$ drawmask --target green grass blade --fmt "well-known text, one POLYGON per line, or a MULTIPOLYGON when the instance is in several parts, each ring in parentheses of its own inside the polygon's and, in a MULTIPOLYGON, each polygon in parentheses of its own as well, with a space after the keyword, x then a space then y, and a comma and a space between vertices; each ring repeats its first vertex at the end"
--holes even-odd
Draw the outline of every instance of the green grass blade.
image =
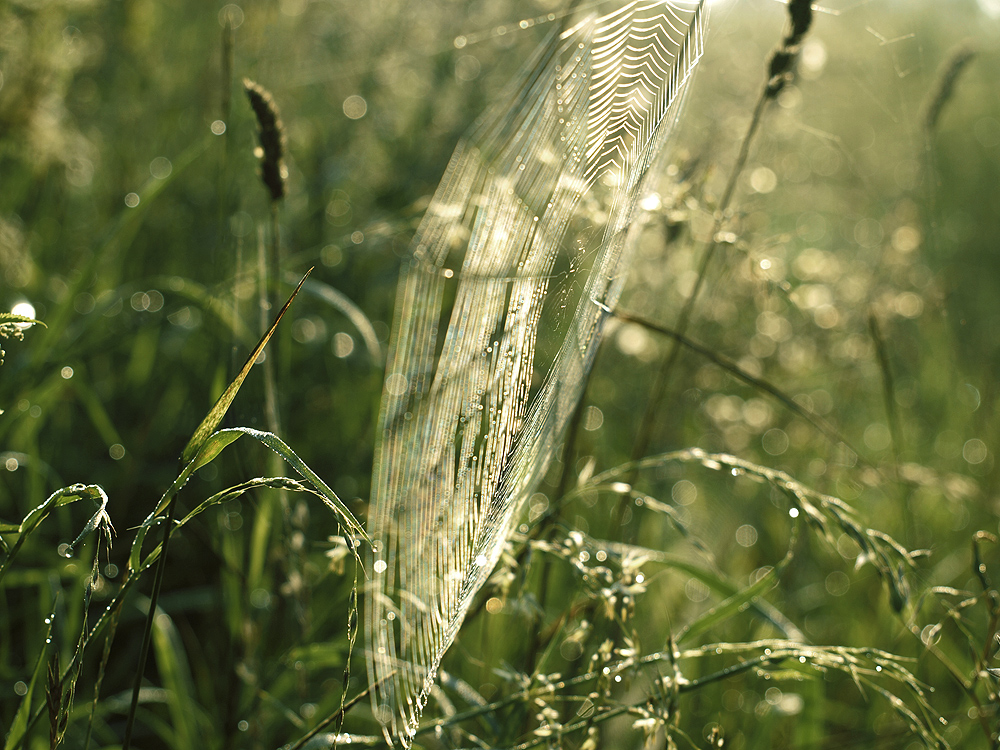
MULTIPOLYGON (((2 580, 11 563, 28 537, 55 508, 70 504, 85 498, 103 502, 99 514, 103 512, 103 518, 108 518, 105 510, 107 502, 107 496, 99 486, 93 485, 74 484, 60 489, 53 493, 41 504, 28 513, 19 525, 15 529, 19 534, 18 538, 0 563, 0 580, 2 580)), ((5 525, 2 531, 9 531, 9 525, 5 525)), ((86 533, 86 529, 84 534, 77 538, 77 542, 86 533)))
POLYGON ((689 640, 728 619, 748 606, 755 603, 763 594, 777 586, 781 574, 793 557, 793 552, 790 548, 784 559, 753 584, 741 590, 718 605, 712 608, 681 630, 676 639, 678 645, 689 640))
POLYGON ((72 389, 90 420, 92 425, 105 445, 109 447, 117 443, 121 445, 125 442, 121 436, 115 424, 104 403, 91 386, 87 384, 85 380, 78 378, 71 382, 72 389))
POLYGON ((217 493, 205 500, 192 510, 181 520, 176 523, 175 531, 180 529, 198 515, 211 507, 236 499, 252 489, 261 488, 279 489, 286 491, 316 493, 312 488, 293 479, 282 477, 269 477, 265 478, 255 478, 217 493))
MULTIPOLYGON (((29 725, 29 719, 31 715, 31 705, 34 692, 40 678, 46 673, 47 657, 49 649, 46 644, 40 651, 32 674, 32 678, 25 693, 12 723, 3 750, 13 750, 23 744, 29 725)), ((48 624, 45 634, 45 643, 48 644, 51 638, 52 627, 54 620, 55 608, 46 620, 48 624)))
POLYGON ((361 337, 369 354, 376 363, 383 363, 383 352, 374 328, 370 320, 360 307, 344 294, 330 285, 311 278, 304 286, 303 291, 309 293, 322 300, 343 314, 357 330, 361 337))
MULTIPOLYGON (((251 330, 243 319, 239 317, 231 304, 207 287, 189 278, 168 277, 153 277, 150 284, 168 287, 175 296, 187 300, 210 317, 214 318, 223 329, 231 333, 236 342, 249 346, 254 344, 257 334, 251 330)), ((238 277, 235 283, 239 284, 238 277)))
POLYGON ((153 631, 153 642, 158 672, 167 693, 167 704, 174 733, 173 747, 177 750, 192 750, 205 747, 203 737, 199 737, 197 722, 203 713, 195 698, 194 687, 188 663, 184 657, 185 651, 179 635, 170 617, 161 611, 155 613, 153 631))
POLYGON ((770 396, 798 416, 810 423, 834 444, 841 443, 858 455, 862 455, 836 428, 813 411, 801 405, 791 396, 769 382, 748 372, 737 363, 724 356, 676 331, 636 316, 617 310, 612 313, 620 320, 633 323, 670 338, 679 344, 699 354, 744 383, 770 396))
POLYGON ((247 359, 239 373, 208 413, 196 430, 181 455, 182 464, 187 465, 197 456, 202 446, 215 431, 225 415, 251 369, 276 329, 282 318, 312 270, 311 268, 303 277, 276 317, 270 328, 262 337, 247 359))
POLYGON ((173 167, 169 176, 164 179, 152 179, 136 191, 141 199, 137 207, 124 209, 110 222, 95 250, 74 274, 75 280, 64 297, 71 303, 59 305, 49 317, 49 329, 36 347, 32 361, 32 367, 36 368, 49 359, 50 354, 64 343, 63 337, 75 312, 71 301, 91 283, 95 275, 100 275, 107 269, 113 268, 113 264, 131 244, 159 196, 214 143, 216 136, 207 134, 191 144, 173 160, 173 167))
MULTIPOLYGON (((109 499, 106 493, 100 487, 96 487, 100 498, 100 507, 92 516, 83 529, 70 545, 66 552, 66 556, 72 556, 77 546, 81 541, 92 533, 103 527, 108 535, 108 539, 110 539, 110 535, 113 530, 110 517, 107 511, 107 506, 109 499)), ((95 559, 94 564, 97 565, 97 556, 95 553, 95 559)))
POLYGON ((240 437, 240 434, 229 430, 222 430, 211 435, 203 444, 196 456, 193 462, 193 470, 197 470, 208 464, 220 455, 223 450, 240 437))
POLYGON ((273 451, 283 459, 297 472, 312 484, 318 495, 331 510, 338 515, 351 532, 370 544, 371 541, 364 529, 341 499, 335 493, 290 447, 274 434, 244 427, 221 431, 216 434, 235 433, 245 434, 256 439, 273 451))
POLYGON ((142 547, 146 534, 158 520, 161 512, 169 506, 171 500, 187 482, 195 468, 195 461, 190 461, 183 469, 167 491, 163 495, 158 503, 138 528, 131 547, 128 568, 129 574, 139 569, 142 547))

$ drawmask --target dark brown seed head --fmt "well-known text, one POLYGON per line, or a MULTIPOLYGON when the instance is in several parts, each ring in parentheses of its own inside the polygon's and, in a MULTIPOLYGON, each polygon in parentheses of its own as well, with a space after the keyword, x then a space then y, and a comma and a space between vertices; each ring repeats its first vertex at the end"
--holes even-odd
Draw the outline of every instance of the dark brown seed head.
POLYGON ((790 27, 780 46, 773 52, 768 64, 769 68, 769 77, 766 93, 767 98, 774 98, 794 77, 794 64, 799 53, 802 40, 812 24, 813 12, 810 0, 788 0, 788 10, 790 27))
POLYGON ((791 32, 786 43, 790 45, 797 45, 811 26, 813 12, 810 0, 791 0, 788 4, 788 9, 791 25, 791 32))
POLYGON ((258 122, 260 147, 257 152, 261 163, 261 178, 273 201, 281 200, 285 193, 285 181, 287 177, 287 170, 283 162, 285 138, 284 129, 277 107, 270 92, 249 79, 244 79, 244 87, 258 122))

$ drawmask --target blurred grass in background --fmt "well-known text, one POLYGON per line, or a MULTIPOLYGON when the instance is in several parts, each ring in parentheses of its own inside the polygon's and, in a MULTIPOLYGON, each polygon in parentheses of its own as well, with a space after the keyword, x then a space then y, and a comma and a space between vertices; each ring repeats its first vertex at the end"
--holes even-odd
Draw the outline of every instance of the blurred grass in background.
MULTIPOLYGON (((763 484, 671 460, 629 479, 639 494, 671 505, 674 522, 637 507, 631 541, 678 557, 665 569, 656 567, 619 555, 613 583, 630 588, 635 612, 612 616, 622 591, 579 578, 580 544, 569 529, 598 540, 622 537, 608 528, 619 494, 588 491, 562 504, 557 492, 563 470, 571 487, 628 459, 654 374, 670 342, 636 323, 617 323, 598 357, 572 452, 528 506, 533 521, 558 508, 550 549, 515 545, 445 665, 444 695, 430 715, 448 713, 447 703, 514 696, 531 674, 578 673, 606 647, 650 653, 726 596, 705 581, 753 584, 795 544, 798 556, 769 597, 810 643, 879 648, 917 659, 906 666, 935 691, 926 698, 950 723, 937 728, 953 747, 983 748, 997 728, 993 659, 998 603, 929 587, 992 593, 999 560, 989 537, 979 537, 985 569, 976 575, 974 532, 996 533, 1000 312, 997 302, 1000 162, 1000 11, 995 2, 905 3, 824 3, 802 48, 798 78, 767 111, 687 335, 831 422, 858 453, 833 442, 793 412, 692 351, 681 355, 652 437, 651 452, 697 447, 774 467, 855 506, 866 523, 929 555, 912 578, 912 604, 897 616, 871 568, 852 569, 857 550, 843 533, 827 545, 804 533, 791 543, 786 505, 763 484), (975 48, 929 127, 927 114, 948 58, 961 43, 975 48)), ((256 125, 239 83, 248 75, 273 93, 287 129, 288 194, 278 214, 288 285, 314 264, 314 286, 297 300, 274 345, 283 437, 363 518, 398 263, 456 141, 547 31, 562 2, 351 3, 286 0, 231 5, 143 0, 0 2, 0 310, 26 301, 47 325, 9 342, 0 380, 0 518, 14 524, 58 488, 77 481, 103 486, 118 533, 127 540, 177 474, 176 458, 200 419, 226 386, 257 338, 257 249, 270 233, 268 197, 255 176, 256 125), (368 316, 377 343, 329 301, 346 294, 368 316)), ((257 500, 248 494, 198 518, 173 540, 135 739, 144 747, 273 747, 292 741, 339 707, 352 574, 335 519, 292 498, 279 525, 253 533, 257 500)), ((691 291, 718 200, 786 17, 779 2, 715 2, 706 53, 673 143, 675 150, 621 308, 670 328, 691 291)), ((908 747, 914 740, 889 702, 858 689, 833 669, 825 679, 770 683, 751 671, 680 698, 670 719, 701 748, 717 723, 730 747, 908 747)), ((93 544, 64 560, 56 549, 75 538, 92 511, 81 504, 60 509, 29 541, 0 589, 0 726, 11 726, 46 639, 43 622, 54 610, 53 647, 67 663, 79 636, 93 544)), ((119 744, 147 601, 137 589, 123 607, 96 713, 94 746, 119 744)), ((496 746, 558 741, 539 728, 571 721, 577 709, 514 701, 469 731, 490 731, 496 746)), ((180 497, 183 507, 266 470, 265 451, 246 448, 204 468, 180 497)), ((636 714, 607 724, 602 747, 664 746, 663 726, 636 714)), ((715 623, 697 643, 742 643, 775 636, 772 623, 741 613, 715 623)), ((82 747, 101 645, 88 650, 65 742, 82 747)), ((226 424, 264 425, 263 378, 251 376, 226 424)), ((118 541, 94 590, 93 613, 116 592, 128 541, 118 541)), ((379 734, 363 702, 347 719, 345 730, 379 734)), ((44 747, 48 731, 43 719, 26 745, 44 747)), ((364 687, 357 652, 350 694, 364 687)), ((446 732, 428 745, 472 742, 446 732)), ((586 727, 563 746, 586 743, 586 727)), ((627 701, 643 704, 639 681, 627 701)))

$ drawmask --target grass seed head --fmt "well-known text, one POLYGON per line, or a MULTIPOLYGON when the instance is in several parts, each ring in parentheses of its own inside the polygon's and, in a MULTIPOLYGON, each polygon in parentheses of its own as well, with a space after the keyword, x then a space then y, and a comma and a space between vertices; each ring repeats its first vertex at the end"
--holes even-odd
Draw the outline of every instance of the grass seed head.
POLYGON ((790 29, 778 48, 774 50, 768 62, 768 71, 769 77, 766 92, 767 98, 774 98, 794 78, 794 64, 798 56, 802 40, 811 26, 813 15, 810 0, 790 0, 788 7, 790 29))
POLYGON ((940 69, 937 79, 929 94, 924 109, 924 125, 927 131, 931 132, 935 129, 942 110, 954 93, 958 79, 963 71, 976 54, 976 50, 971 42, 965 41, 954 47, 940 69))
POLYGON ((261 164, 261 179, 270 194, 272 201, 278 201, 285 196, 285 182, 287 178, 287 169, 284 163, 285 132, 278 109, 270 92, 252 80, 244 78, 244 88, 258 122, 260 147, 257 151, 261 164))

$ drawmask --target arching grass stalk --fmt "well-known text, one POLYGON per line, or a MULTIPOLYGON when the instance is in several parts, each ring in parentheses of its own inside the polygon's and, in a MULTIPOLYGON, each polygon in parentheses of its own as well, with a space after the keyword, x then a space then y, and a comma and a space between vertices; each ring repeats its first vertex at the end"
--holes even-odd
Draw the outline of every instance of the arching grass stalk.
MULTIPOLYGON (((812 23, 812 10, 809 0, 792 0, 788 4, 789 30, 778 47, 773 51, 767 63, 768 77, 758 98, 736 159, 716 209, 710 238, 700 262, 694 287, 684 304, 673 329, 680 337, 685 336, 694 313, 694 308, 703 287, 708 271, 723 240, 721 231, 729 216, 729 209, 739 179, 746 165, 753 142, 761 124, 767 106, 794 77, 794 64, 804 37, 812 23)), ((656 374, 631 453, 632 461, 642 458, 647 452, 653 437, 653 431, 675 366, 683 349, 680 339, 675 339, 656 374)), ((621 500, 618 509, 619 517, 624 516, 625 502, 621 500)))

